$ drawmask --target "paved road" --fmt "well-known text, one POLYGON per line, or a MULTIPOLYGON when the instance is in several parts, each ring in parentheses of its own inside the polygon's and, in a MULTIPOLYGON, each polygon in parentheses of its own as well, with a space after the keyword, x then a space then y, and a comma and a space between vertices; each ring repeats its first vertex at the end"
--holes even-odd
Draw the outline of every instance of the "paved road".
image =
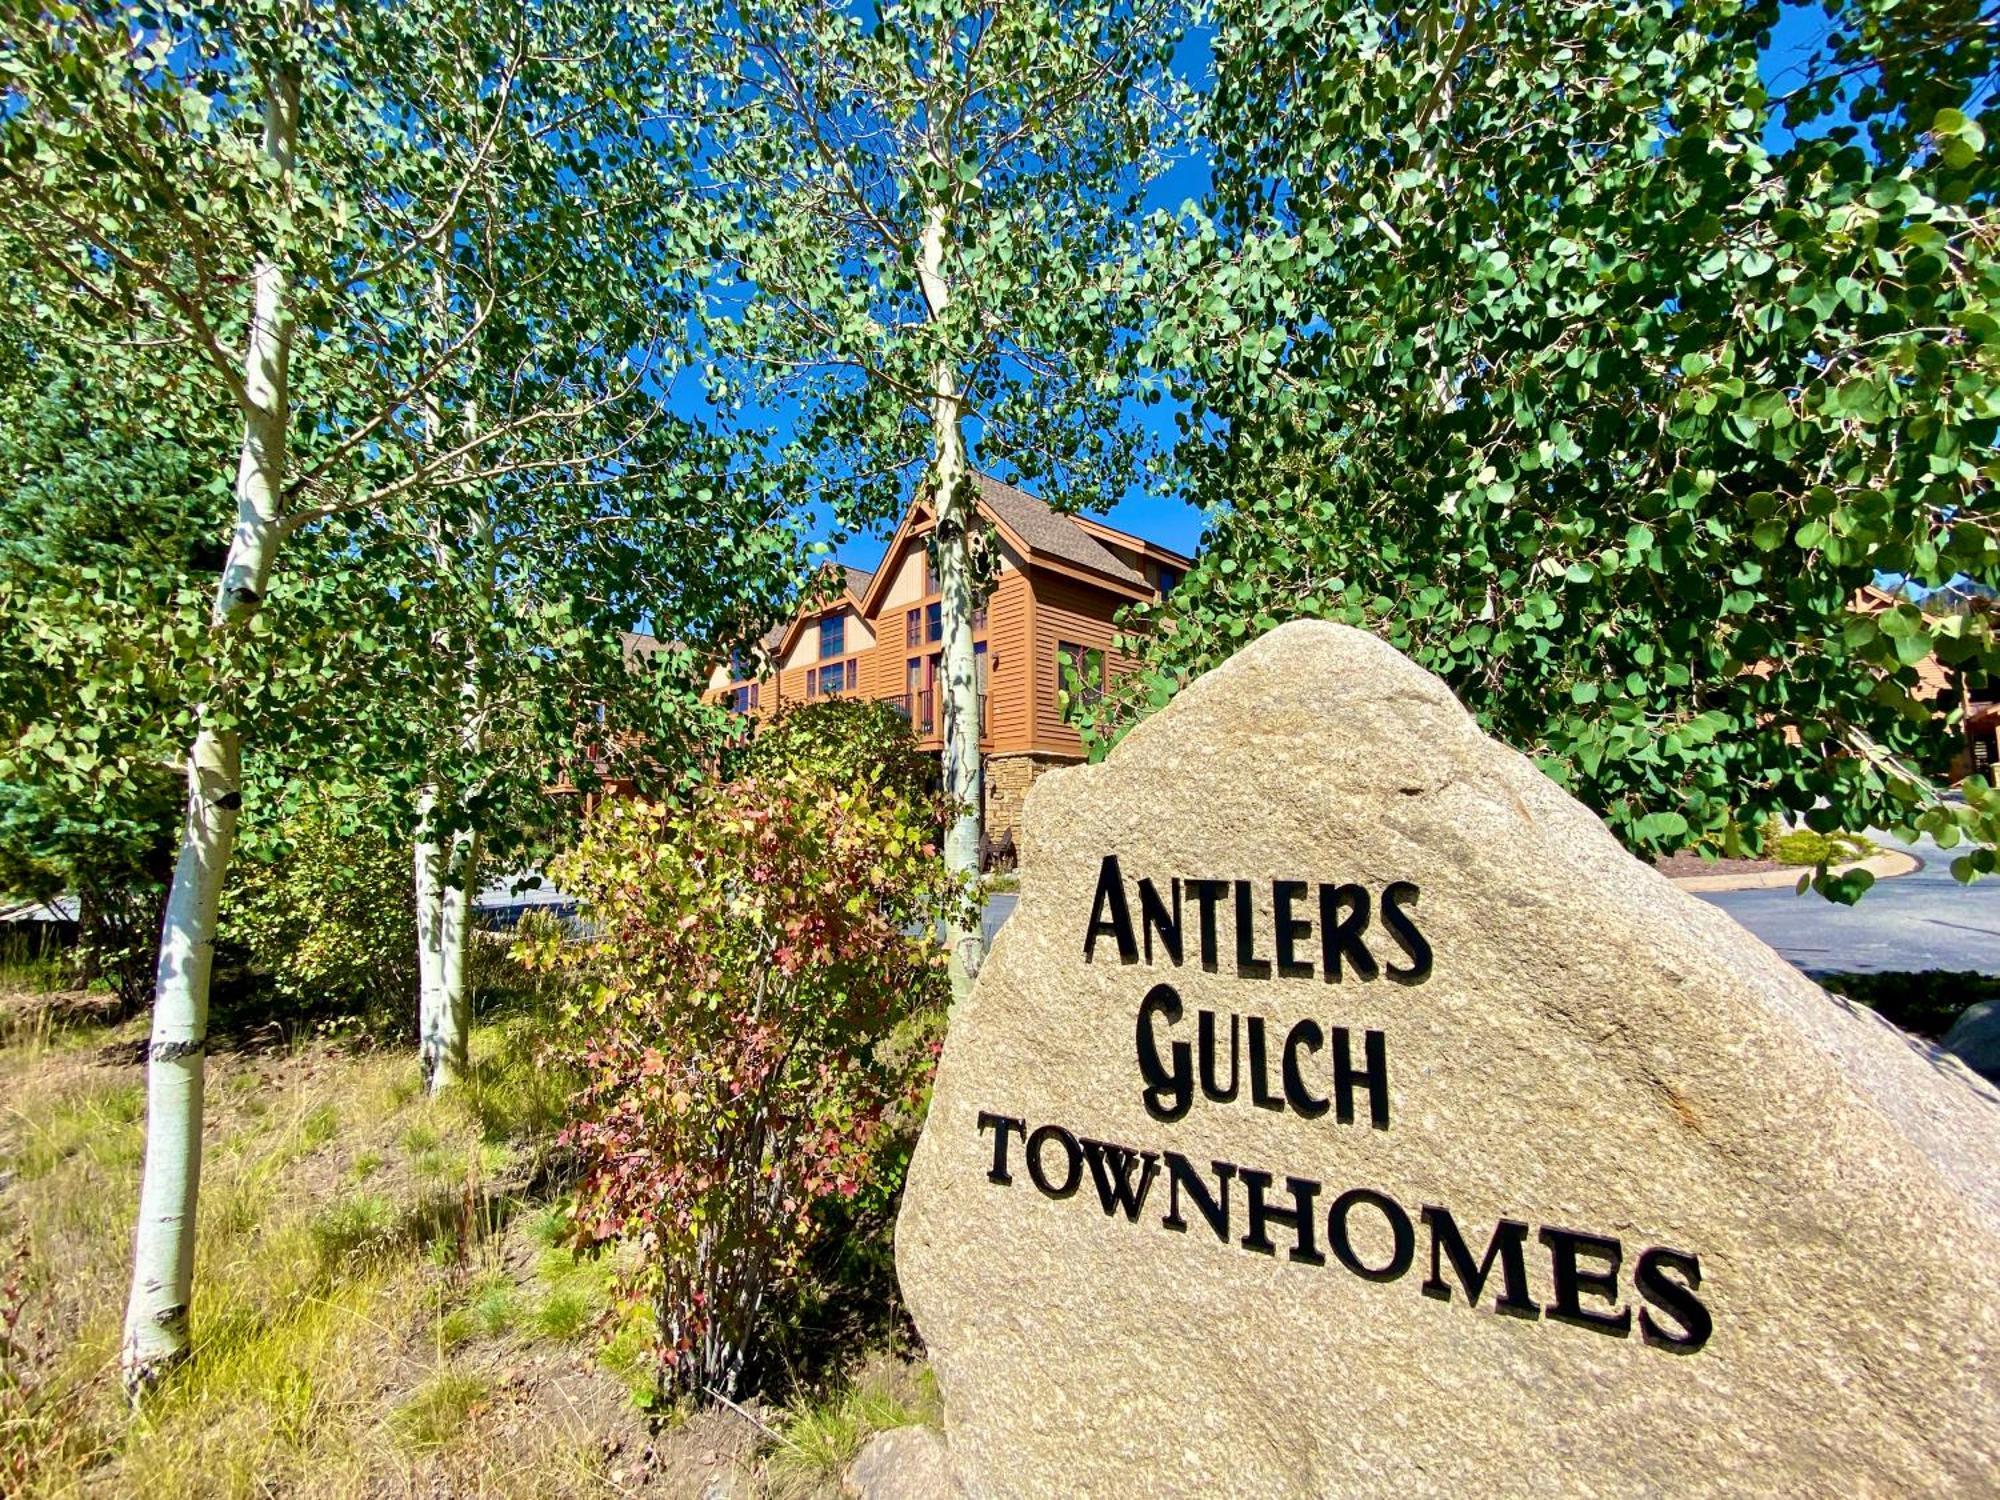
POLYGON ((1953 855, 1926 838, 1911 846, 1881 839, 1920 858, 1924 867, 1910 875, 1880 881, 1852 908, 1839 907, 1810 892, 1798 897, 1790 888, 1703 894, 1803 970, 1816 973, 1939 970, 2000 974, 2000 879, 1988 878, 1965 887, 1952 878, 1949 867, 1953 855))
MULTIPOLYGON (((1941 970, 2000 974, 2000 877, 1990 877, 1969 887, 1958 885, 1949 872, 1950 855, 1926 839, 1910 846, 1883 839, 1884 844, 1906 849, 1925 863, 1912 875, 1879 881, 1854 908, 1840 907, 1809 891, 1801 897, 1788 888, 1701 894, 1802 969, 1812 973, 1941 970)), ((988 943, 1014 909, 1016 896, 1002 893, 989 899, 984 918, 988 943)))

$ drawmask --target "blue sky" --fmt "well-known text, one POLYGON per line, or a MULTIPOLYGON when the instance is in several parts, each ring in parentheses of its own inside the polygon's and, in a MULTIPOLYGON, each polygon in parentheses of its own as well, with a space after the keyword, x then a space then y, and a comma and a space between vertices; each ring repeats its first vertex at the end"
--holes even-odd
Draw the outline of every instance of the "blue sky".
MULTIPOLYGON (((1760 68, 1773 95, 1790 91, 1803 81, 1804 70, 1827 30, 1826 18, 1816 3, 1788 3, 1781 12, 1760 68)), ((1201 511, 1182 502, 1145 497, 1137 492, 1107 512, 1095 513, 1112 525, 1183 552, 1195 552, 1204 525, 1201 511)), ((1178 208, 1183 203, 1199 200, 1209 188, 1209 174, 1206 161, 1198 157, 1178 163, 1148 189, 1146 210, 1178 208)), ((835 545, 836 556, 854 566, 872 568, 880 558, 890 526, 877 532, 854 535, 835 545)), ((1148 409, 1131 406, 1131 419, 1163 443, 1173 441, 1173 411, 1164 404, 1148 409)), ((1188 76, 1205 77, 1210 63, 1206 37, 1192 38, 1177 61, 1188 76)), ((1774 119, 1766 139, 1774 149, 1784 145, 1789 135, 1774 119)), ((832 538, 831 525, 820 524, 813 533, 820 539, 832 538)))

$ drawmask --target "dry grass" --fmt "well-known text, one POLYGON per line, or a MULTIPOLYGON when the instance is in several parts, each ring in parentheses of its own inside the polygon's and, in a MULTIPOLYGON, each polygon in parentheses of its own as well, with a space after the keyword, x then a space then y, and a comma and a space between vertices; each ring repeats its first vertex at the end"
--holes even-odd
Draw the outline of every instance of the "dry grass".
POLYGON ((0 999, 0 1257, 23 1235, 21 1357, 0 1364, 0 1493, 23 1496, 314 1497, 804 1495, 837 1493, 839 1472, 870 1429, 935 1417, 927 1375, 897 1361, 875 1361, 827 1401, 763 1414, 764 1431, 727 1409, 677 1414, 656 1425, 631 1400, 647 1379, 643 1326, 613 1304, 610 1267, 559 1248, 563 1219, 548 1187, 551 1142, 569 1087, 537 1064, 525 1023, 482 1027, 474 1038, 475 1076, 455 1099, 421 1098, 412 1057, 314 1042, 286 1050, 224 1054, 211 1059, 194 1323, 196 1356, 134 1417, 117 1389, 116 1360, 143 1138, 142 1022, 110 1027, 65 996, 0 999))

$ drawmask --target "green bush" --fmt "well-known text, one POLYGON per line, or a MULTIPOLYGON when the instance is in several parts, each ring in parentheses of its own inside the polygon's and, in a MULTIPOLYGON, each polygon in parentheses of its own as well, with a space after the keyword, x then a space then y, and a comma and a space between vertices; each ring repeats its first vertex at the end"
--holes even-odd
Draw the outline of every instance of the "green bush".
POLYGON ((1767 844, 1768 856, 1782 864, 1800 867, 1843 864, 1866 858, 1874 852, 1874 846, 1866 837, 1838 832, 1823 835, 1805 828, 1785 833, 1767 844))
POLYGON ((1931 970, 1863 973, 1824 973, 1813 976, 1826 990, 1869 1007, 1907 1032, 1932 1040, 1941 1038, 1970 1004, 2000 998, 2000 977, 1978 973, 1931 970))
POLYGON ((358 1015, 387 1026, 400 1026, 412 1012, 417 981, 413 883, 409 852, 366 824, 354 825, 329 804, 314 804, 280 824, 270 835, 240 849, 224 894, 219 929, 221 940, 241 950, 261 987, 292 1015, 358 1015))
POLYGON ((787 706, 757 727, 751 739, 724 764, 732 778, 792 773, 816 777, 844 788, 859 783, 886 791, 913 806, 931 796, 937 783, 937 762, 916 747, 908 719, 888 703, 847 698, 835 698, 787 706))

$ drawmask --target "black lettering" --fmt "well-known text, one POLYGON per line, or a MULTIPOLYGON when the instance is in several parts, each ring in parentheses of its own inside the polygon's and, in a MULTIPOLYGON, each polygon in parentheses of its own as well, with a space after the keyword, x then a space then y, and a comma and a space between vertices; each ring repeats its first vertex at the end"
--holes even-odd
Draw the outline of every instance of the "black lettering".
POLYGON ((1025 1134, 1025 1121, 981 1111, 977 1117, 977 1131, 983 1133, 990 1129, 995 1132, 993 1161, 988 1173, 989 1181, 1003 1185, 1010 1185, 1012 1180, 1008 1167, 1008 1135, 1010 1131, 1017 1135, 1025 1134))
POLYGON ((1249 881, 1234 881, 1234 933, 1238 976, 1242 978, 1265 979, 1271 976, 1271 962, 1255 955, 1255 921, 1251 898, 1251 886, 1249 881))
POLYGON ((1622 1259, 1622 1245, 1616 1240, 1579 1232, 1544 1226, 1537 1237, 1550 1250, 1555 1300, 1543 1309, 1549 1318, 1621 1337, 1629 1335, 1631 1312, 1623 1307, 1610 1313, 1582 1307, 1581 1297, 1586 1294, 1615 1304, 1618 1297, 1618 1274, 1622 1259), (1606 1260, 1607 1268, 1601 1271, 1587 1270, 1578 1265, 1579 1253, 1606 1260))
POLYGON ((1312 1204, 1322 1184, 1306 1179, 1287 1176, 1286 1183, 1295 1205, 1289 1210, 1270 1207, 1264 1199, 1272 1180, 1271 1173, 1240 1168, 1237 1175, 1246 1188, 1248 1228, 1242 1242, 1243 1247, 1258 1254, 1273 1255, 1275 1248, 1266 1231, 1266 1224, 1274 1222, 1290 1227, 1295 1243, 1288 1251, 1288 1260, 1322 1266, 1326 1257, 1317 1249, 1312 1204))
POLYGON ((1311 978, 1315 969, 1310 961, 1300 962, 1296 956, 1298 944, 1311 938, 1312 922, 1294 916, 1294 906, 1308 891, 1307 883, 1299 881, 1274 881, 1272 888, 1274 913, 1276 970, 1279 976, 1287 978, 1311 978))
POLYGON ((1138 950, 1123 885, 1118 858, 1114 854, 1103 857, 1084 947, 1085 962, 1093 962, 1095 943, 1101 935, 1115 938, 1121 963, 1132 964, 1138 961, 1138 950))
POLYGON ((1430 1232, 1430 1274, 1421 1287, 1422 1295, 1449 1302, 1453 1293, 1442 1275, 1441 1258, 1448 1258, 1469 1303, 1477 1306, 1497 1259, 1502 1271, 1502 1290, 1495 1303, 1496 1310, 1530 1319, 1538 1318, 1540 1310, 1528 1293, 1523 1249, 1530 1226, 1516 1221, 1499 1220, 1483 1259, 1476 1265, 1452 1215, 1442 1207, 1424 1206, 1420 1218, 1430 1232))
POLYGON ((1198 908, 1200 928, 1200 959, 1203 970, 1214 972, 1218 966, 1218 929, 1216 910, 1218 902, 1230 889, 1230 882, 1217 880, 1190 880, 1185 883, 1186 890, 1195 900, 1198 908))
POLYGON ((1251 1077, 1251 1097, 1255 1107, 1281 1112, 1285 1104, 1282 1097, 1270 1090, 1267 1064, 1264 1019, 1250 1016, 1247 1020, 1248 1042, 1248 1064, 1251 1077))
POLYGON ((1198 1044, 1201 1088, 1206 1097, 1215 1102, 1229 1102, 1236 1097, 1239 1089, 1240 1035, 1240 1017, 1234 1013, 1230 1015, 1231 1041, 1231 1063, 1229 1083, 1225 1091, 1216 1079, 1216 1017, 1213 1011, 1204 1010, 1198 1013, 1198 1044))
POLYGON ((1404 905, 1415 906, 1419 897, 1419 887, 1413 882, 1395 882, 1386 887, 1382 895, 1381 914, 1383 922, 1410 961, 1407 967, 1388 964, 1387 975, 1395 983, 1409 985, 1419 984, 1432 973, 1433 953, 1430 945, 1404 910, 1404 905))
POLYGON ((1158 983, 1149 990, 1139 1006, 1135 1031, 1137 1062, 1144 1085, 1142 1101, 1150 1117, 1169 1123, 1185 1116, 1192 1103, 1191 1057, 1186 1041, 1173 1041, 1168 1051, 1172 1059, 1172 1070, 1163 1065, 1155 1036, 1153 1020, 1156 1015, 1171 1026, 1179 1021, 1184 1011, 1177 990, 1170 984, 1158 983))
POLYGON ((1141 879, 1138 887, 1141 911, 1141 926, 1145 960, 1149 966, 1154 962, 1153 944, 1156 933, 1162 948, 1176 966, 1181 965, 1183 956, 1181 933, 1182 896, 1181 881, 1175 877, 1171 882, 1172 908, 1170 912, 1162 901, 1151 879, 1141 879))
POLYGON ((1306 1119, 1315 1119, 1325 1114, 1331 1105, 1328 1099, 1314 1097, 1307 1088, 1300 1063, 1301 1052, 1318 1052, 1324 1045, 1324 1032, 1315 1020, 1305 1019, 1297 1023, 1288 1035, 1284 1046, 1282 1072, 1285 1097, 1294 1111, 1306 1119))
POLYGON ((1355 978, 1366 981, 1376 978, 1378 966, 1361 938, 1369 921, 1370 897, 1366 888, 1357 884, 1327 885, 1319 886, 1319 897, 1323 976, 1328 983, 1343 979, 1343 960, 1350 967, 1355 978))
POLYGON ((1332 1034, 1337 1123, 1350 1124, 1355 1119, 1354 1094, 1358 1086, 1369 1094, 1371 1126, 1379 1130, 1389 1129, 1389 1098, 1386 1073, 1386 1051, 1384 1033, 1374 1030, 1364 1031, 1365 1067, 1357 1072, 1352 1064, 1348 1027, 1335 1027, 1332 1034))
POLYGON ((1641 1255, 1635 1271, 1635 1286, 1640 1297, 1653 1306, 1640 1308, 1639 1321, 1643 1340, 1649 1346, 1690 1355, 1705 1345, 1714 1330, 1711 1315, 1694 1293, 1701 1286, 1702 1276, 1697 1256, 1666 1248, 1651 1248, 1641 1255), (1652 1308, 1657 1308, 1682 1325, 1678 1335, 1666 1331, 1652 1315, 1652 1308))
POLYGON ((1027 1170, 1036 1187, 1050 1198, 1064 1199, 1074 1194, 1080 1183, 1082 1171, 1082 1156, 1076 1138, 1060 1126, 1044 1124, 1027 1137, 1025 1153, 1027 1170), (1060 1186, 1052 1185, 1046 1176, 1042 1159, 1043 1147, 1050 1139, 1058 1142, 1066 1158, 1065 1174, 1060 1186))
POLYGON ((1408 1216, 1393 1199, 1369 1189, 1353 1189, 1337 1198, 1328 1213, 1328 1233, 1336 1256, 1346 1268, 1357 1275, 1374 1282, 1386 1282, 1398 1279, 1409 1270, 1414 1254, 1414 1229, 1408 1216), (1376 1208, 1388 1223, 1392 1236, 1392 1249, 1389 1261, 1379 1268, 1368 1266, 1354 1250, 1348 1231, 1348 1217, 1355 1205, 1363 1203, 1376 1208))
POLYGON ((1164 1157, 1169 1182, 1169 1211, 1163 1222, 1164 1228, 1185 1233, 1187 1225, 1180 1212, 1180 1193, 1183 1186, 1220 1243, 1228 1243, 1228 1183, 1237 1170, 1231 1163, 1212 1160, 1211 1166, 1216 1175, 1217 1187, 1215 1195, 1211 1197, 1206 1183, 1184 1156, 1168 1151, 1164 1157))
POLYGON ((1080 1143, 1088 1163, 1105 1214, 1110 1217, 1121 1210, 1129 1222, 1136 1222, 1158 1171, 1159 1156, 1151 1151, 1141 1152, 1116 1144, 1083 1139, 1080 1143), (1133 1182, 1133 1168, 1143 1162, 1136 1188, 1133 1182))

